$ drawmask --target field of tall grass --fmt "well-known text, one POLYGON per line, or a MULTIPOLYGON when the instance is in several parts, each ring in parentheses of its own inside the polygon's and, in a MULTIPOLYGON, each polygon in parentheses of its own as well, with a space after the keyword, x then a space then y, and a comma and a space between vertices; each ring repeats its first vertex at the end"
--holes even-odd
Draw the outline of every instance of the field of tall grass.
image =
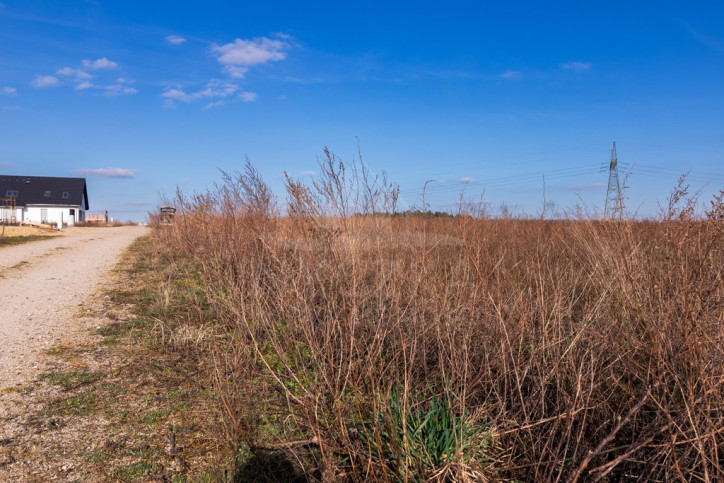
POLYGON ((287 177, 287 200, 278 203, 254 167, 224 177, 215 189, 196 195, 177 194, 175 224, 157 229, 153 236, 154 256, 174 269, 162 291, 192 286, 184 298, 185 316, 164 319, 163 338, 198 354, 206 362, 208 385, 214 388, 223 422, 218 440, 237 458, 239 477, 265 474, 269 480, 350 481, 592 481, 637 478, 653 481, 688 480, 716 481, 724 478, 724 191, 701 214, 683 184, 676 189, 658 221, 609 221, 579 217, 559 220, 495 219, 468 212, 452 217, 395 214, 398 189, 385 179, 372 178, 362 165, 348 166, 326 151, 319 176, 307 185, 287 177))

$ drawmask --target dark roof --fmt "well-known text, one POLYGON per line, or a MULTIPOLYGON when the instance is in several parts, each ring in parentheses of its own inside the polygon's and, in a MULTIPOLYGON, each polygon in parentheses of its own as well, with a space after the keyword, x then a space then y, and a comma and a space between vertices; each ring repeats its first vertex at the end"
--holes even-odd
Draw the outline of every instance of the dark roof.
POLYGON ((86 211, 89 206, 85 178, 42 177, 10 175, 0 175, 0 198, 8 198, 8 191, 17 191, 16 206, 40 205, 69 206, 82 206, 86 211), (67 198, 63 197, 63 193, 67 193, 67 198), (49 196, 44 195, 49 191, 49 196))

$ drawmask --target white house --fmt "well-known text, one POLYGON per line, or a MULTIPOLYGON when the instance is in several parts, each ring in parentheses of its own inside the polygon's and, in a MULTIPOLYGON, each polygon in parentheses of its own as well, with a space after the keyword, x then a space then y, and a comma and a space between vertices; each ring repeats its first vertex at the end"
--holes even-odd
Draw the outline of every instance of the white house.
POLYGON ((89 207, 85 178, 36 177, 30 176, 0 175, 0 221, 9 222, 32 222, 54 224, 61 223, 68 226, 72 226, 77 222, 85 222, 85 213, 89 207))

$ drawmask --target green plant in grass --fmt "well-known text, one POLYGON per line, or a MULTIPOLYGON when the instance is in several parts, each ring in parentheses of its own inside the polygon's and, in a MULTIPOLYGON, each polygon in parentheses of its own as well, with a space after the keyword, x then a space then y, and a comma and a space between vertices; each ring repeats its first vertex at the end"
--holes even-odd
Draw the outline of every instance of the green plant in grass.
POLYGON ((148 461, 139 461, 134 463, 116 468, 111 475, 117 479, 128 482, 143 478, 147 476, 158 466, 148 461))
POLYGON ((44 377, 52 384, 61 386, 66 389, 71 389, 93 383, 103 378, 105 374, 98 372, 72 371, 66 372, 57 372, 45 374, 44 377))
POLYGON ((406 408, 398 391, 392 391, 389 397, 388 410, 377 415, 376 419, 358 425, 357 431, 370 459, 387 467, 391 478, 401 481, 421 481, 431 477, 441 476, 455 467, 469 474, 477 475, 477 470, 486 466, 487 459, 486 454, 490 441, 490 436, 482 433, 490 424, 474 425, 466 413, 455 414, 446 395, 440 398, 434 395, 426 404, 406 408))
POLYGON ((166 418, 167 418, 170 413, 169 409, 153 409, 146 413, 140 421, 145 424, 153 425, 166 418))

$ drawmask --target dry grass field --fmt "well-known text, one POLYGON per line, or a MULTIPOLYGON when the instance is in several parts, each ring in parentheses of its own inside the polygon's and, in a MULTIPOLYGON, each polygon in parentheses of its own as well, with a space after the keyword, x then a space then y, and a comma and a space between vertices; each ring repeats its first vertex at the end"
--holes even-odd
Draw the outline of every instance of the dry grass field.
POLYGON ((45 228, 41 228, 33 226, 5 226, 4 231, 0 228, 3 233, 3 236, 8 237, 26 236, 37 235, 59 235, 63 233, 61 231, 55 230, 48 226, 45 228))
POLYGON ((227 177, 215 191, 189 197, 177 195, 177 221, 154 232, 148 254, 163 271, 166 282, 158 286, 158 329, 164 343, 206 361, 198 376, 214 391, 223 423, 217 436, 221 447, 233 457, 239 479, 266 474, 269 480, 352 481, 605 481, 638 478, 654 481, 689 480, 715 481, 724 478, 724 205, 721 194, 701 214, 684 184, 673 192, 668 210, 656 221, 490 219, 474 213, 440 219, 425 215, 393 215, 398 190, 385 180, 371 179, 363 168, 351 169, 328 153, 320 176, 309 186, 287 179, 287 205, 281 210, 254 168, 227 177))

